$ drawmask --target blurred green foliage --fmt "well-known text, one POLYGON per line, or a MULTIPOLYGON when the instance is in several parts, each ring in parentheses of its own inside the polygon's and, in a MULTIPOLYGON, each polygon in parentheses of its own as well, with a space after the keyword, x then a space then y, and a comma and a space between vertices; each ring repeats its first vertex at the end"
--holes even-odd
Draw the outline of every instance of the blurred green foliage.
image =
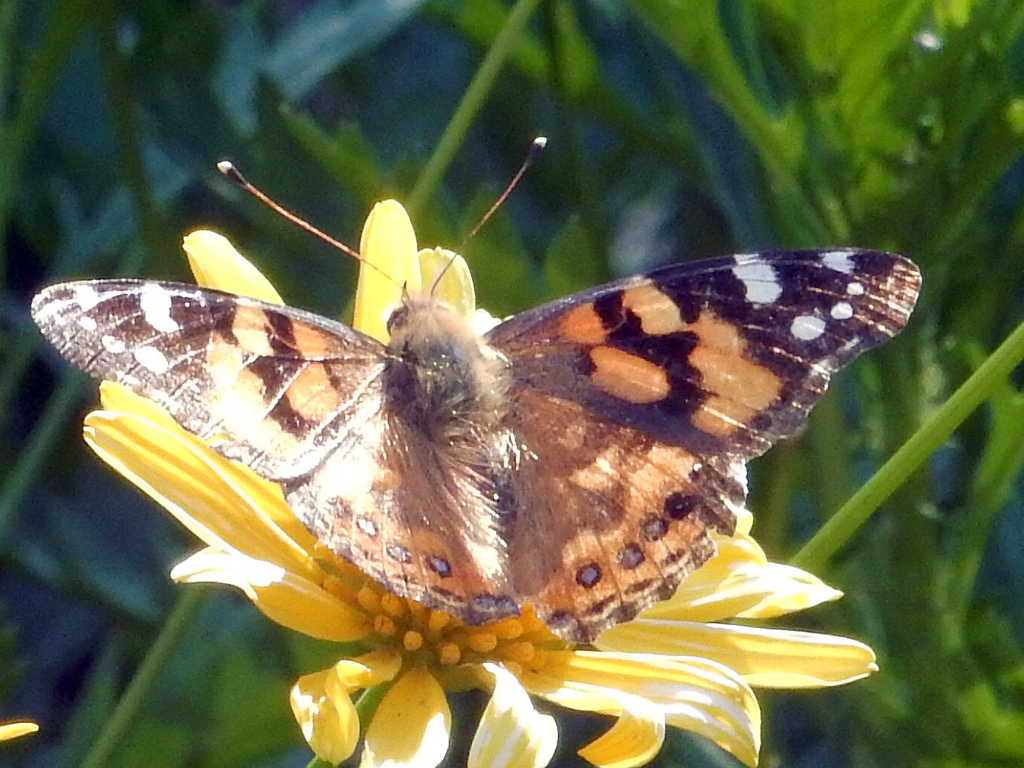
MULTIPOLYGON (((84 450, 77 433, 95 390, 46 351, 27 314, 36 288, 65 277, 131 275, 188 278, 179 240, 190 229, 206 225, 224 232, 267 273, 289 302, 337 316, 346 308, 355 270, 345 258, 269 212, 217 174, 215 161, 228 157, 265 191, 315 223, 354 243, 369 206, 387 195, 410 202, 421 243, 456 247, 513 173, 535 135, 548 136, 548 148, 496 217, 462 248, 473 267, 481 305, 501 315, 625 272, 716 253, 780 246, 856 245, 904 252, 922 265, 923 299, 906 333, 841 376, 801 437, 776 448, 752 466, 755 533, 775 560, 787 559, 1021 320, 1024 237, 1024 5, 1013 0, 728 0, 684 3, 652 0, 414 2, 125 0, 0 1, 0 435, 0 717, 31 716, 42 723, 43 733, 1 747, 3 765, 75 765, 88 753, 178 600, 179 627, 109 766, 301 766, 310 758, 286 705, 290 681, 331 658, 331 651, 268 624, 247 603, 224 591, 204 593, 185 611, 166 571, 197 544, 84 450)), ((848 593, 840 603, 794 618, 800 625, 857 636, 879 651, 881 672, 865 682, 829 691, 761 695, 766 713, 764 765, 1003 766, 1024 764, 1024 487, 1024 402, 1016 379, 992 382, 993 395, 819 574, 848 593)), ((673 734, 657 764, 728 765, 732 762, 697 739, 673 734)), ((566 726, 560 762, 569 765, 582 737, 566 726)))

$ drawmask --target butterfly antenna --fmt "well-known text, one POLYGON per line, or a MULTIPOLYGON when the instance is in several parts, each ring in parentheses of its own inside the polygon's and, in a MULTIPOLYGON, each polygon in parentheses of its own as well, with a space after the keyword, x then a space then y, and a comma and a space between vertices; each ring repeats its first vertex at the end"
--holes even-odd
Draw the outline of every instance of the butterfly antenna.
POLYGON ((477 233, 509 196, 527 171, 532 165, 545 147, 547 141, 546 137, 536 137, 532 143, 520 167, 504 190, 463 240, 460 249, 477 233))
POLYGON ((271 209, 289 221, 360 262, 366 264, 385 277, 394 282, 393 278, 375 265, 367 261, 356 251, 349 246, 337 240, 295 214, 286 209, 249 182, 230 161, 219 161, 217 165, 218 170, 227 178, 251 194, 271 209))
MULTIPOLYGON (((520 167, 504 190, 463 240, 459 247, 460 251, 469 240, 473 238, 477 233, 509 196, 527 171, 532 165, 545 147, 547 141, 546 137, 536 137, 532 143, 520 167)), ((454 262, 454 258, 448 262, 435 279, 431 289, 431 295, 454 262)))

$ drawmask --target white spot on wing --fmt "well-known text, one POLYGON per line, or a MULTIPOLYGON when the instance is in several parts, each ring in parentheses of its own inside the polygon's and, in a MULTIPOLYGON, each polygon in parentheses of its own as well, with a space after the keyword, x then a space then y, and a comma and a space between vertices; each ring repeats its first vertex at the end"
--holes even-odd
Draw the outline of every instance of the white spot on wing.
POLYGON ((811 341, 816 339, 821 336, 824 331, 826 323, 823 319, 810 315, 800 315, 793 319, 790 329, 790 331, 795 338, 804 341, 811 341))
POLYGON ((75 297, 81 310, 88 312, 95 307, 100 301, 100 295, 92 286, 87 283, 82 283, 74 286, 75 297))
POLYGON ((140 365, 152 372, 156 374, 163 374, 168 370, 169 364, 165 355, 159 350, 151 346, 143 346, 134 350, 133 354, 140 365))
POLYGON ((734 274, 744 285, 746 292, 746 299, 752 303, 763 304, 772 304, 782 295, 782 287, 777 278, 774 268, 764 260, 756 260, 742 263, 738 263, 732 270, 734 274))
POLYGON ((101 339, 101 344, 107 352, 114 354, 121 354, 125 352, 126 346, 124 341, 111 335, 104 335, 101 339))
POLYGON ((846 288, 847 293, 852 296, 859 296, 864 294, 866 290, 864 285, 856 280, 848 284, 846 288))
POLYGON ((822 255, 822 263, 827 267, 833 270, 846 274, 852 274, 856 268, 853 259, 854 252, 849 250, 837 250, 827 252, 822 255))
POLYGON ((848 302, 840 301, 835 304, 831 309, 830 313, 832 317, 837 320, 843 320, 850 319, 854 314, 852 306, 848 302))
POLYGON ((140 297, 140 305, 146 321, 156 330, 162 333, 172 333, 179 330, 180 325, 170 317, 171 303, 171 295, 167 290, 155 283, 147 283, 141 288, 140 297))
POLYGON ((78 318, 78 323, 80 327, 89 332, 93 332, 97 330, 97 323, 95 319, 87 315, 83 315, 78 318))

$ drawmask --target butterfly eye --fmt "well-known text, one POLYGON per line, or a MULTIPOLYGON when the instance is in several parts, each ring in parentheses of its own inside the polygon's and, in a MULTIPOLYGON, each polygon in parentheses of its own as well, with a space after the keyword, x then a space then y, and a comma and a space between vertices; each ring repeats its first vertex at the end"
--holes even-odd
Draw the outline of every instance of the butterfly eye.
POLYGON ((394 309, 390 314, 386 322, 386 329, 389 334, 393 334, 396 328, 400 328, 406 324, 408 320, 409 310, 408 305, 404 301, 394 309))

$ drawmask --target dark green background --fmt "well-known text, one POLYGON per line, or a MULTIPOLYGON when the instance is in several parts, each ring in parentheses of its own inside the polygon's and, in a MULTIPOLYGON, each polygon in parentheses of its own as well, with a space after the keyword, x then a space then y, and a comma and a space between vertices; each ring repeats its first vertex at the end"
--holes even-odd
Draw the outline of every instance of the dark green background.
MULTIPOLYGON (((217 174, 214 162, 228 157, 269 194, 352 244, 373 201, 389 196, 411 203, 421 243, 456 247, 516 169, 533 137, 547 135, 548 148, 491 223, 461 249, 472 262, 482 306, 499 315, 648 266, 728 252, 776 247, 853 245, 899 251, 918 261, 926 277, 921 302, 905 334, 844 372, 801 436, 754 462, 751 502, 756 534, 773 560, 787 559, 1022 320, 1024 4, 1007 0, 918 1, 838 0, 540 2, 466 123, 451 135, 456 150, 439 184, 422 181, 425 167, 513 6, 497 0, 454 2, 0 0, 0 221, 5 243, 0 271, 0 717, 29 716, 41 722, 42 733, 0 747, 0 765, 72 766, 85 756, 183 590, 168 583, 167 570, 198 543, 93 457, 80 441, 80 419, 95 402, 94 388, 45 349, 28 316, 29 297, 43 284, 67 277, 134 275, 187 279, 179 241, 190 228, 211 225, 229 236, 271 277, 289 303, 343 317, 355 274, 349 260, 267 211, 217 174)), ((993 395, 818 575, 847 592, 843 601, 777 623, 857 636, 878 650, 882 672, 840 690, 761 694, 766 717, 764 766, 1011 766, 1024 764, 1024 543, 1020 468, 1024 455, 1024 404, 1017 379, 997 383, 993 395)), ((115 766, 303 766, 310 759, 286 704, 293 677, 331 661, 332 651, 271 625, 227 588, 210 589, 108 765, 115 766)), ((719 766, 734 762, 703 740, 672 732, 658 765, 719 766)), ((608 724, 599 718, 563 717, 559 764, 579 763, 573 750, 608 724)), ((470 695, 456 701, 455 760, 464 755, 482 699, 470 695)))

